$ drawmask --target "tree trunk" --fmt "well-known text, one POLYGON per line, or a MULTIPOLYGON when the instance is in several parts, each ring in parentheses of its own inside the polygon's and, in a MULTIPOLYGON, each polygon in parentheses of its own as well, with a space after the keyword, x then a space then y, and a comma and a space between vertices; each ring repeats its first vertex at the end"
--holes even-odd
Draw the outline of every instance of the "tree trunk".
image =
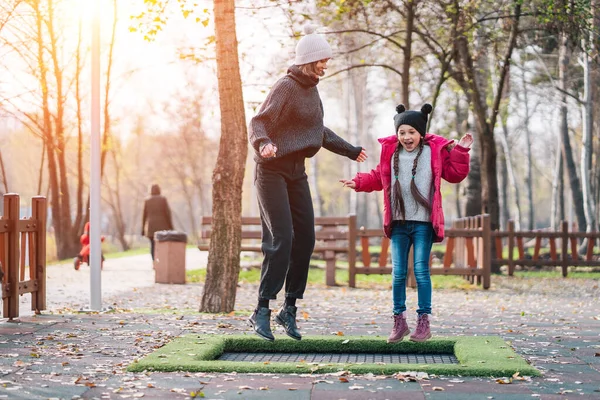
POLYGON ((82 22, 80 19, 78 27, 78 41, 76 53, 75 90, 76 111, 77 131, 77 179, 76 202, 77 206, 74 224, 75 234, 81 234, 85 223, 84 219, 83 202, 84 183, 83 152, 83 131, 82 127, 83 123, 82 108, 81 81, 81 73, 83 68, 83 64, 81 51, 82 43, 82 22))
MULTIPOLYGON (((455 95, 455 131, 459 137, 467 131, 468 121, 468 107, 463 109, 461 102, 462 97, 460 92, 456 90, 455 95)), ((461 201, 460 202, 462 187, 460 183, 454 185, 455 189, 455 195, 456 199, 455 202, 456 214, 457 218, 462 218, 461 201)), ((430 120, 428 124, 432 121, 430 120)))
POLYGON ((563 162, 561 140, 561 136, 559 133, 558 137, 556 149, 554 175, 552 185, 552 194, 551 213, 550 226, 553 231, 556 230, 562 220, 565 220, 564 199, 563 192, 564 194, 563 177, 564 176, 563 169, 563 162))
POLYGON ((2 182, 2 186, 4 190, 4 193, 9 193, 8 184, 5 168, 4 163, 2 156, 1 149, 0 150, 0 167, 2 182))
POLYGON ((568 126, 568 113, 566 92, 568 87, 567 80, 567 73, 571 52, 567 33, 561 33, 560 38, 559 58, 558 62, 559 66, 559 86, 561 90, 561 106, 560 113, 561 123, 560 128, 562 143, 562 155, 565 169, 569 177, 569 183, 579 231, 585 231, 587 227, 586 218, 583 203, 583 196, 575 162, 572 151, 568 126))
POLYGON ((465 191, 464 216, 472 216, 480 214, 482 209, 482 194, 481 190, 482 186, 481 181, 481 145, 479 140, 474 140, 470 154, 471 154, 470 161, 470 171, 466 180, 465 191))
POLYGON ((582 119, 583 123, 580 165, 582 190, 584 210, 587 224, 586 232, 596 231, 595 209, 596 207, 593 194, 591 177, 592 173, 592 165, 593 143, 592 139, 593 133, 593 102, 591 85, 592 85, 591 57, 590 55, 594 50, 593 45, 594 41, 584 39, 582 45, 583 49, 582 54, 584 82, 584 96, 582 108, 582 119))
POLYGON ((104 117, 101 152, 101 160, 100 164, 101 170, 101 179, 102 179, 104 172, 107 154, 113 147, 111 134, 112 122, 110 114, 110 107, 111 74, 113 66, 113 58, 116 36, 116 32, 118 16, 117 1, 113 0, 113 21, 111 33, 111 39, 109 45, 107 63, 106 78, 104 92, 104 117))
MULTIPOLYGON (((51 9, 46 19, 42 12, 40 0, 33 0, 30 4, 34 13, 37 50, 36 55, 36 62, 38 66, 38 78, 40 85, 41 108, 42 114, 42 133, 48 158, 48 166, 51 210, 52 214, 52 225, 54 229, 58 259, 65 259, 71 257, 79 251, 79 243, 70 236, 70 214, 64 212, 64 202, 69 193, 68 187, 63 191, 65 181, 58 178, 66 172, 64 162, 60 161, 61 153, 64 158, 64 149, 58 132, 63 123, 58 119, 62 117, 62 92, 57 87, 57 95, 51 96, 49 88, 49 74, 44 51, 56 52, 55 38, 51 23, 47 24, 47 19, 52 20, 53 14, 51 9), (56 100, 57 112, 56 116, 51 115, 50 101, 53 96, 56 100), (43 24, 46 24, 49 32, 44 31, 43 24), (56 123, 56 130, 52 122, 56 123), (51 43, 46 42, 47 37, 51 43)), ((57 84, 62 88, 61 71, 57 64, 57 55, 53 54, 52 59, 55 64, 57 84)))
MULTIPOLYGON (((499 203, 496 161, 497 155, 494 131, 501 101, 504 95, 504 89, 510 68, 512 53, 516 43, 521 12, 521 4, 519 0, 514 0, 514 15, 511 21, 511 28, 495 91, 493 105, 488 119, 488 108, 485 93, 487 82, 481 82, 479 75, 483 69, 479 66, 479 55, 475 60, 470 49, 467 32, 463 32, 456 40, 456 47, 466 80, 460 84, 466 91, 471 100, 477 133, 477 140, 481 141, 481 183, 482 189, 481 193, 482 207, 481 212, 490 214, 491 230, 497 230, 499 225, 499 203)), ((492 266, 493 272, 499 272, 499 266, 492 266)), ((475 51, 484 51, 484 46, 475 51)), ((492 252, 495 244, 492 240, 492 252)), ((463 27, 467 21, 462 21, 463 27)), ((490 71, 486 67, 484 71, 490 71)))
POLYGON ((230 312, 234 310, 239 271, 241 236, 241 205, 244 168, 248 147, 241 79, 239 70, 238 47, 235 20, 235 0, 230 0, 214 1, 214 10, 218 83, 221 119, 221 134, 219 150, 216 166, 213 175, 213 220, 206 279, 200 311, 216 313, 221 312, 230 312))
MULTIPOLYGON (((502 131, 499 136, 501 141, 505 159, 504 158, 508 182, 503 183, 507 186, 504 186, 506 192, 508 192, 509 188, 513 188, 515 212, 512 218, 514 221, 516 230, 521 230, 521 214, 520 195, 519 186, 516 181, 516 178, 513 167, 513 163, 510 150, 508 143, 508 134, 507 121, 503 117, 502 122, 502 131)), ((507 204, 507 209, 511 209, 510 208, 507 204)), ((510 211, 508 215, 510 219, 510 211)))
MULTIPOLYGON (((130 249, 130 245, 125 237, 127 228, 123 215, 121 203, 120 180, 120 176, 122 167, 119 162, 117 151, 117 148, 113 147, 110 152, 112 156, 114 167, 115 178, 114 189, 107 184, 109 199, 107 202, 113 213, 113 222, 112 224, 115 230, 115 237, 119 242, 123 251, 126 251, 130 249)), ((119 155, 121 152, 120 146, 118 149, 119 155)))
MULTIPOLYGON (((347 112, 346 125, 346 132, 352 137, 356 137, 356 124, 352 122, 356 117, 356 107, 353 84, 353 76, 356 72, 354 70, 350 70, 348 74, 348 78, 346 81, 346 101, 347 105, 346 108, 347 112)), ((353 190, 348 191, 349 198, 348 209, 348 213, 356 214, 358 206, 358 193, 353 190)), ((358 163, 348 163, 348 176, 351 180, 355 176, 358 170, 358 163)), ((351 143, 356 143, 356 141, 350 140, 351 143)))
POLYGON ((522 86, 523 99, 525 110, 525 117, 523 124, 525 135, 525 150, 526 154, 525 167, 525 185, 528 207, 528 225, 527 229, 531 232, 534 228, 535 224, 535 217, 533 197, 532 165, 533 161, 531 151, 531 132, 529 127, 530 117, 528 98, 528 89, 525 74, 525 70, 522 71, 522 86))
POLYGON ((504 230, 510 217, 509 206, 509 183, 507 165, 507 157, 506 152, 504 148, 500 148, 499 152, 498 163, 498 167, 500 175, 500 184, 499 188, 500 196, 500 224, 499 226, 501 230, 504 230))
POLYGON ((406 13, 406 18, 404 22, 406 26, 405 35, 405 39, 403 51, 402 77, 401 90, 401 99, 407 110, 411 109, 410 108, 410 73, 412 57, 412 36, 414 28, 415 10, 415 4, 414 0, 409 0, 404 2, 406 13))
MULTIPOLYGON (((365 132, 367 107, 366 103, 367 81, 367 76, 366 71, 362 70, 350 70, 351 95, 353 100, 353 113, 356 121, 349 134, 349 139, 350 143, 361 143, 360 137, 362 132, 365 132)), ((350 192, 356 195, 356 200, 355 207, 349 211, 357 216, 357 222, 358 226, 366 226, 367 222, 367 217, 365 211, 366 196, 358 196, 358 193, 353 190, 350 192)), ((354 162, 350 163, 351 172, 350 177, 353 178, 359 170, 359 163, 354 162)))

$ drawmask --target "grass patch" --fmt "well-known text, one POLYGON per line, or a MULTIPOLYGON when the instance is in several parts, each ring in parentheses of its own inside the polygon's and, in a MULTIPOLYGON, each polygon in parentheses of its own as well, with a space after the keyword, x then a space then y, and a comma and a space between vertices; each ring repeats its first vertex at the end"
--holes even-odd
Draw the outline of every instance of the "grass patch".
MULTIPOLYGON (((459 276, 450 276, 435 275, 431 276, 433 289, 477 289, 477 285, 472 285, 465 279, 459 276)), ((392 278, 390 274, 384 274, 380 275, 356 275, 356 281, 357 287, 368 288, 372 288, 391 287, 392 282, 392 278)), ((247 270, 240 270, 239 278, 239 282, 256 284, 260 282, 260 269, 256 268, 252 268, 247 270)), ((321 285, 325 286, 325 269, 314 267, 309 269, 308 284, 315 286, 321 285)), ((186 282, 191 283, 195 283, 204 282, 206 277, 206 269, 186 270, 186 282)), ((348 271, 344 269, 338 269, 336 272, 336 282, 343 286, 348 286, 348 271)))
POLYGON ((553 278, 568 279, 587 279, 600 280, 600 271, 578 271, 572 269, 568 271, 568 276, 565 278, 563 278, 561 269, 562 268, 558 267, 554 270, 534 271, 514 271, 514 277, 528 279, 553 278))
POLYGON ((406 341, 394 344, 388 344, 385 339, 360 336, 351 337, 313 336, 306 337, 299 341, 280 336, 273 342, 268 342, 252 335, 192 335, 179 337, 158 350, 131 364, 127 370, 131 372, 153 371, 226 372, 251 373, 329 373, 343 370, 358 374, 369 373, 387 375, 403 371, 423 371, 431 374, 471 376, 511 376, 516 372, 528 376, 539 376, 540 372, 528 364, 522 357, 518 355, 499 337, 491 336, 436 338, 423 343, 417 343, 406 341), (296 362, 292 363, 276 362, 241 362, 216 360, 225 352, 343 353, 384 353, 455 354, 460 364, 374 364, 360 363, 352 364, 296 362))
POLYGON ((244 310, 234 311, 230 313, 209 313, 199 312, 197 307, 196 309, 188 308, 180 308, 182 309, 167 307, 155 309, 153 308, 135 308, 131 310, 132 313, 147 314, 177 315, 208 315, 212 317, 246 317, 251 315, 253 311, 251 310, 244 310))

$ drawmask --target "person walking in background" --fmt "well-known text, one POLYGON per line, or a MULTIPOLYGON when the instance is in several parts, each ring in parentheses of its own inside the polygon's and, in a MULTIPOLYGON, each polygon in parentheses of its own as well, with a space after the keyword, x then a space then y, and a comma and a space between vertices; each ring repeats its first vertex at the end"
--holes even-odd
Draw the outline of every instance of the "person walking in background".
POLYGON ((302 339, 296 324, 296 299, 302 299, 307 283, 309 264, 315 241, 314 213, 310 190, 305 169, 305 159, 312 157, 323 147, 332 152, 360 162, 366 160, 366 153, 362 148, 351 145, 323 124, 324 111, 317 87, 320 77, 324 75, 332 50, 325 39, 314 32, 314 28, 308 24, 304 30, 306 34, 297 44, 294 64, 288 70, 286 75, 275 83, 257 115, 251 120, 249 128, 249 141, 253 148, 256 165, 254 182, 256 187, 262 226, 262 248, 264 259, 262 264, 257 306, 249 320, 255 331, 261 338, 272 341, 274 337, 270 325, 270 300, 274 300, 285 284, 285 301, 275 318, 276 322, 284 327, 286 334, 296 340, 302 339))
POLYGON ((378 139, 382 146, 379 165, 369 173, 359 173, 351 180, 340 179, 344 186, 359 192, 384 191, 384 231, 386 236, 391 239, 393 274, 392 290, 394 326, 388 339, 389 343, 399 342, 410 333, 406 319, 406 280, 409 250, 413 246, 415 275, 418 295, 417 327, 410 340, 421 343, 431 337, 429 316, 432 311, 432 289, 430 275, 430 255, 433 242, 441 242, 444 237, 444 219, 440 187, 442 178, 451 183, 458 183, 467 177, 470 166, 469 150, 473 142, 472 134, 468 133, 461 138, 457 145, 451 140, 426 132, 428 116, 432 110, 431 104, 425 104, 420 111, 407 111, 403 105, 397 106, 394 121, 396 135, 378 139))
POLYGON ((167 230, 172 230, 173 227, 171 211, 166 198, 162 195, 158 184, 152 184, 150 191, 150 196, 145 200, 142 219, 142 236, 146 236, 150 241, 150 250, 153 262, 154 260, 154 233, 158 231, 167 230))

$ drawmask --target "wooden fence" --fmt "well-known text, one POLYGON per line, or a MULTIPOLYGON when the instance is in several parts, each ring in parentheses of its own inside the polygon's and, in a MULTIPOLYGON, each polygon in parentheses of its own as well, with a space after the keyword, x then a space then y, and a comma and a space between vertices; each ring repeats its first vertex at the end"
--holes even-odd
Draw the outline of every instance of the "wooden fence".
POLYGON ((31 292, 31 308, 37 313, 46 308, 46 197, 38 196, 32 198, 32 217, 20 219, 20 200, 18 194, 4 194, 4 211, 0 221, 0 260, 4 274, 2 282, 3 317, 11 319, 19 317, 19 296, 31 292), (29 271, 28 278, 24 275, 28 266, 29 271), (24 265, 27 258, 29 265, 24 265))
MULTIPOLYGON (((514 231, 514 222, 509 222, 507 231, 492 231, 490 225, 490 217, 486 214, 454 220, 450 228, 445 230, 445 242, 446 248, 441 264, 434 265, 430 262, 431 275, 458 275, 487 289, 491 286, 491 264, 508 265, 509 275, 513 275, 516 265, 553 265, 562 267, 564 276, 567 276, 567 266, 600 266, 600 260, 594 258, 594 249, 600 238, 600 232, 585 233, 569 232, 567 223, 563 222, 559 231, 514 231), (542 242, 547 242, 550 249, 549 259, 541 259, 542 242), (582 239, 587 239, 585 256, 578 255, 578 248, 582 239), (533 255, 527 256, 525 239, 533 240, 533 255), (508 247, 507 258, 503 257, 504 245, 508 247), (515 246, 520 257, 514 258, 515 246), (492 240, 495 245, 495 254, 492 250, 492 240)), ((316 218, 317 238, 315 252, 322 253, 326 263, 326 285, 335 286, 336 255, 345 255, 348 265, 350 287, 356 287, 356 275, 383 274, 391 274, 392 270, 390 263, 390 240, 383 236, 381 229, 356 229, 356 216, 350 215, 346 217, 328 217, 316 218), (375 257, 370 251, 370 245, 381 244, 381 250, 375 257)), ((242 238, 256 241, 261 238, 261 232, 256 229, 246 232, 245 227, 260 227, 260 219, 246 217, 241 219, 243 227, 242 238)), ((409 270, 407 285, 416 287, 413 270, 412 249, 409 258, 409 270)), ((210 234, 211 217, 203 217, 203 238, 208 239, 210 234)), ((241 246, 243 251, 261 252, 260 244, 252 243, 241 246)), ((209 250, 208 241, 198 246, 202 250, 209 250)))
MULTIPOLYGON (((490 285, 491 263, 491 232, 489 214, 454 220, 451 228, 445 230, 446 240, 446 250, 442 266, 430 266, 431 275, 456 275, 465 277, 472 283, 482 284, 484 289, 488 289, 490 285)), ((382 236, 381 229, 365 229, 361 228, 357 234, 361 244, 361 250, 358 259, 363 265, 358 267, 355 263, 349 263, 349 287, 355 287, 357 274, 388 274, 392 273, 392 267, 388 265, 389 245, 389 239, 382 236), (371 257, 369 246, 371 238, 381 238, 381 251, 378 257, 377 266, 371 266, 371 257)), ((413 256, 411 248, 409 256, 407 286, 416 287, 413 270, 413 256)))
POLYGON ((569 231, 568 222, 562 221, 559 230, 554 232, 546 230, 522 231, 515 231, 514 222, 509 220, 506 231, 493 231, 492 236, 495 240, 496 253, 492 263, 508 266, 508 275, 513 276, 516 265, 525 266, 562 266, 562 276, 567 277, 569 266, 600 266, 600 260, 594 257, 594 248, 600 237, 600 232, 577 232, 569 231), (549 247, 549 259, 542 259, 540 253, 543 242, 547 242, 549 247), (526 239, 534 243, 532 256, 527 253, 526 239), (578 251, 580 243, 585 240, 585 254, 580 255, 578 251), (507 246, 507 258, 504 257, 504 250, 507 246), (514 257, 515 246, 519 257, 514 257))

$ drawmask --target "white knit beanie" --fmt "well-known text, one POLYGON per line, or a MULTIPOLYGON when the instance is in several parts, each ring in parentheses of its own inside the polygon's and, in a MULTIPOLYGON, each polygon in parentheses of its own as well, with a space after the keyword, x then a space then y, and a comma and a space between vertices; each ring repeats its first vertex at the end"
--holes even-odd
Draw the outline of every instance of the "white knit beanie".
POLYGON ((295 58, 294 65, 302 65, 307 64, 321 60, 332 58, 332 52, 331 48, 325 39, 321 35, 314 33, 315 29, 310 23, 304 26, 305 36, 301 38, 296 47, 295 58))

